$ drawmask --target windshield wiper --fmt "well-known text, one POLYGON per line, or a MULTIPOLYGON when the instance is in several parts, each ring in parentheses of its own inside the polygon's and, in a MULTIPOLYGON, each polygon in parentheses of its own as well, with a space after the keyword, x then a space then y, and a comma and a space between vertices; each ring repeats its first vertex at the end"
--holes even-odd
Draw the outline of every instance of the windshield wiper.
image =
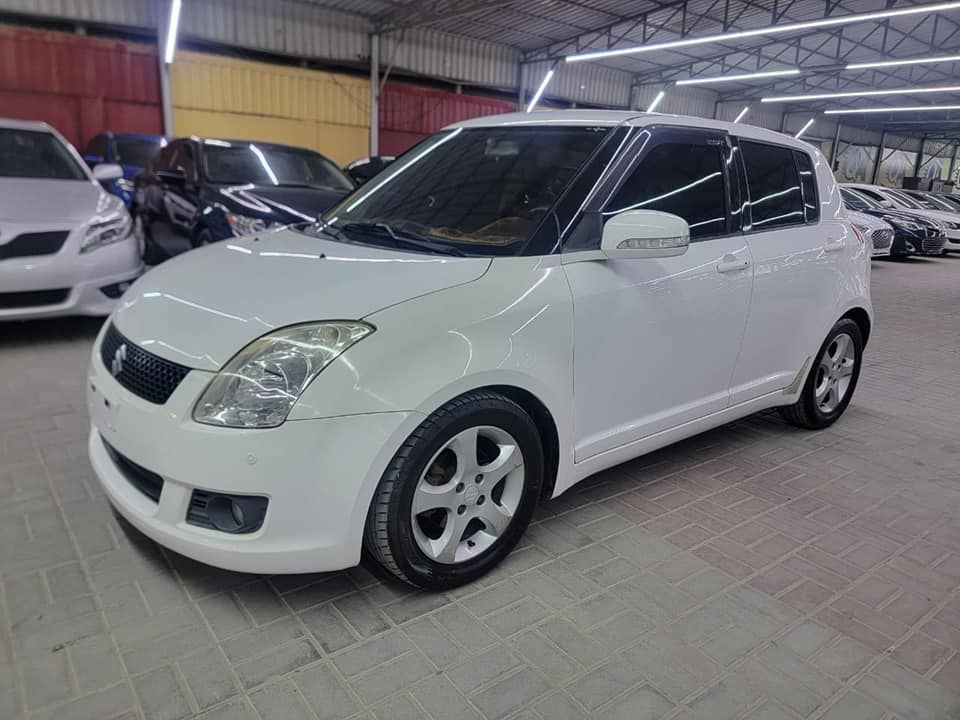
POLYGON ((386 223, 380 222, 350 222, 336 227, 340 230, 346 232, 355 231, 368 233, 372 232, 388 237, 398 246, 405 246, 434 253, 462 257, 467 257, 464 252, 452 246, 421 239, 413 233, 395 228, 386 223))

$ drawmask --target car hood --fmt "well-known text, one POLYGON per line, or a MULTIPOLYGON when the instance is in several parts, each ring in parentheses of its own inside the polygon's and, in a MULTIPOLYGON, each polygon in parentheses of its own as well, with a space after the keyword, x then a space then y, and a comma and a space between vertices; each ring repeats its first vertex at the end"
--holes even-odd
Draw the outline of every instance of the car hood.
POLYGON ((933 228, 940 227, 938 222, 931 218, 911 210, 889 209, 875 209, 871 208, 864 213, 882 220, 886 218, 895 218, 912 222, 926 228, 933 228))
POLYGON ((80 223, 88 221, 96 214, 109 209, 116 199, 101 189, 99 185, 87 180, 59 180, 16 178, 0 178, 0 220, 28 223, 38 221, 45 223, 55 222, 80 223))
POLYGON ((346 190, 340 191, 330 188, 321 188, 247 185, 218 188, 219 202, 227 206, 230 211, 246 215, 251 215, 286 224, 307 221, 312 221, 348 194, 346 190))
POLYGON ((281 230, 258 237, 225 241, 185 253, 153 269, 137 281, 124 296, 112 319, 120 332, 131 341, 166 359, 194 368, 216 371, 249 342, 277 328, 310 321, 360 319, 387 307, 416 297, 479 279, 490 266, 490 258, 461 258, 342 243, 290 230, 281 230))

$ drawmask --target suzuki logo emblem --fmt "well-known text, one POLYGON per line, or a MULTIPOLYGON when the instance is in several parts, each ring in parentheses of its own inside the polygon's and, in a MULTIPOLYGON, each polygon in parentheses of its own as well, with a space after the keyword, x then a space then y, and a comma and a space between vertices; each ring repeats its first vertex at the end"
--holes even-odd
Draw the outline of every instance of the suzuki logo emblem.
POLYGON ((111 372, 114 377, 117 377, 123 370, 123 364, 127 358, 127 346, 124 342, 115 352, 112 361, 111 368, 111 372))

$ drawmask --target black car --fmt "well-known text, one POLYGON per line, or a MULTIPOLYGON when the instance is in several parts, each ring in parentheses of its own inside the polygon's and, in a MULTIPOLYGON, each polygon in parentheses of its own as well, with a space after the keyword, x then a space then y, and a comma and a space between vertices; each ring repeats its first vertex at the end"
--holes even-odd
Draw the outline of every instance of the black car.
POLYGON ((854 189, 846 187, 840 187, 841 195, 847 209, 870 215, 886 222, 892 226, 895 233, 890 253, 892 257, 904 257, 912 255, 941 255, 947 240, 943 226, 927 217, 908 211, 883 207, 877 202, 854 189))
POLYGON ((281 145, 247 141, 182 138, 171 142, 154 156, 142 173, 136 177, 132 213, 146 264, 154 264, 190 248, 233 237, 253 234, 275 227, 312 221, 355 188, 355 184, 329 159, 311 150, 281 145))

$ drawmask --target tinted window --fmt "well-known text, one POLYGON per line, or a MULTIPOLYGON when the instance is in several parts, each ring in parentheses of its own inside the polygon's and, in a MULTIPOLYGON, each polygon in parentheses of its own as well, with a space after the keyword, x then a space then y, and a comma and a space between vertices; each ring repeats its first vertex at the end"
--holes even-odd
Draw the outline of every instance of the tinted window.
POLYGON ((185 177, 192 180, 196 178, 196 168, 194 160, 194 153, 193 148, 189 143, 185 142, 179 146, 172 162, 173 170, 182 169, 185 177))
POLYGON ((356 242, 391 244, 391 234, 403 233, 425 243, 435 243, 439 252, 446 245, 477 255, 512 255, 524 252, 530 239, 567 189, 576 174, 606 136, 607 127, 543 126, 533 127, 487 127, 455 130, 439 134, 406 154, 326 215, 334 230, 356 242))
POLYGON ((924 209, 924 205, 907 195, 902 193, 891 190, 887 190, 887 192, 894 201, 909 209, 924 209))
POLYGON ((644 158, 606 207, 603 214, 608 217, 626 210, 638 209, 662 211, 684 218, 689 225, 692 238, 716 235, 726 232, 727 224, 726 201, 721 150, 719 146, 681 143, 664 143, 653 148, 644 158))
POLYGON ((741 140, 740 144, 746 172, 752 218, 752 230, 765 230, 781 226, 804 222, 804 211, 799 180, 792 150, 784 147, 741 140))
POLYGON ((0 128, 0 177, 12 177, 46 179, 86 180, 88 176, 66 147, 50 132, 0 128))
POLYGON ((881 194, 871 189, 856 187, 856 192, 860 193, 868 198, 877 202, 891 202, 881 194))
POLYGON ((795 151, 795 157, 800 179, 804 208, 804 215, 806 222, 813 223, 819 221, 819 208, 816 179, 811 159, 807 153, 795 151))
POLYGON ((205 171, 211 182, 226 184, 242 184, 251 183, 261 185, 320 187, 346 191, 353 189, 353 184, 341 170, 320 154, 306 150, 257 144, 216 144, 209 142, 204 145, 203 154, 205 171))
POLYGON ((161 146, 162 141, 158 138, 154 139, 148 138, 121 138, 115 139, 116 155, 116 162, 124 165, 136 167, 146 167, 150 160, 161 146))
POLYGON ((173 143, 160 150, 153 158, 150 163, 153 169, 157 171, 168 171, 171 169, 172 161, 177 149, 180 147, 180 143, 173 143))
POLYGON ((104 160, 107 160, 107 140, 105 135, 102 134, 95 137, 88 145, 84 154, 86 156, 96 156, 104 160))

